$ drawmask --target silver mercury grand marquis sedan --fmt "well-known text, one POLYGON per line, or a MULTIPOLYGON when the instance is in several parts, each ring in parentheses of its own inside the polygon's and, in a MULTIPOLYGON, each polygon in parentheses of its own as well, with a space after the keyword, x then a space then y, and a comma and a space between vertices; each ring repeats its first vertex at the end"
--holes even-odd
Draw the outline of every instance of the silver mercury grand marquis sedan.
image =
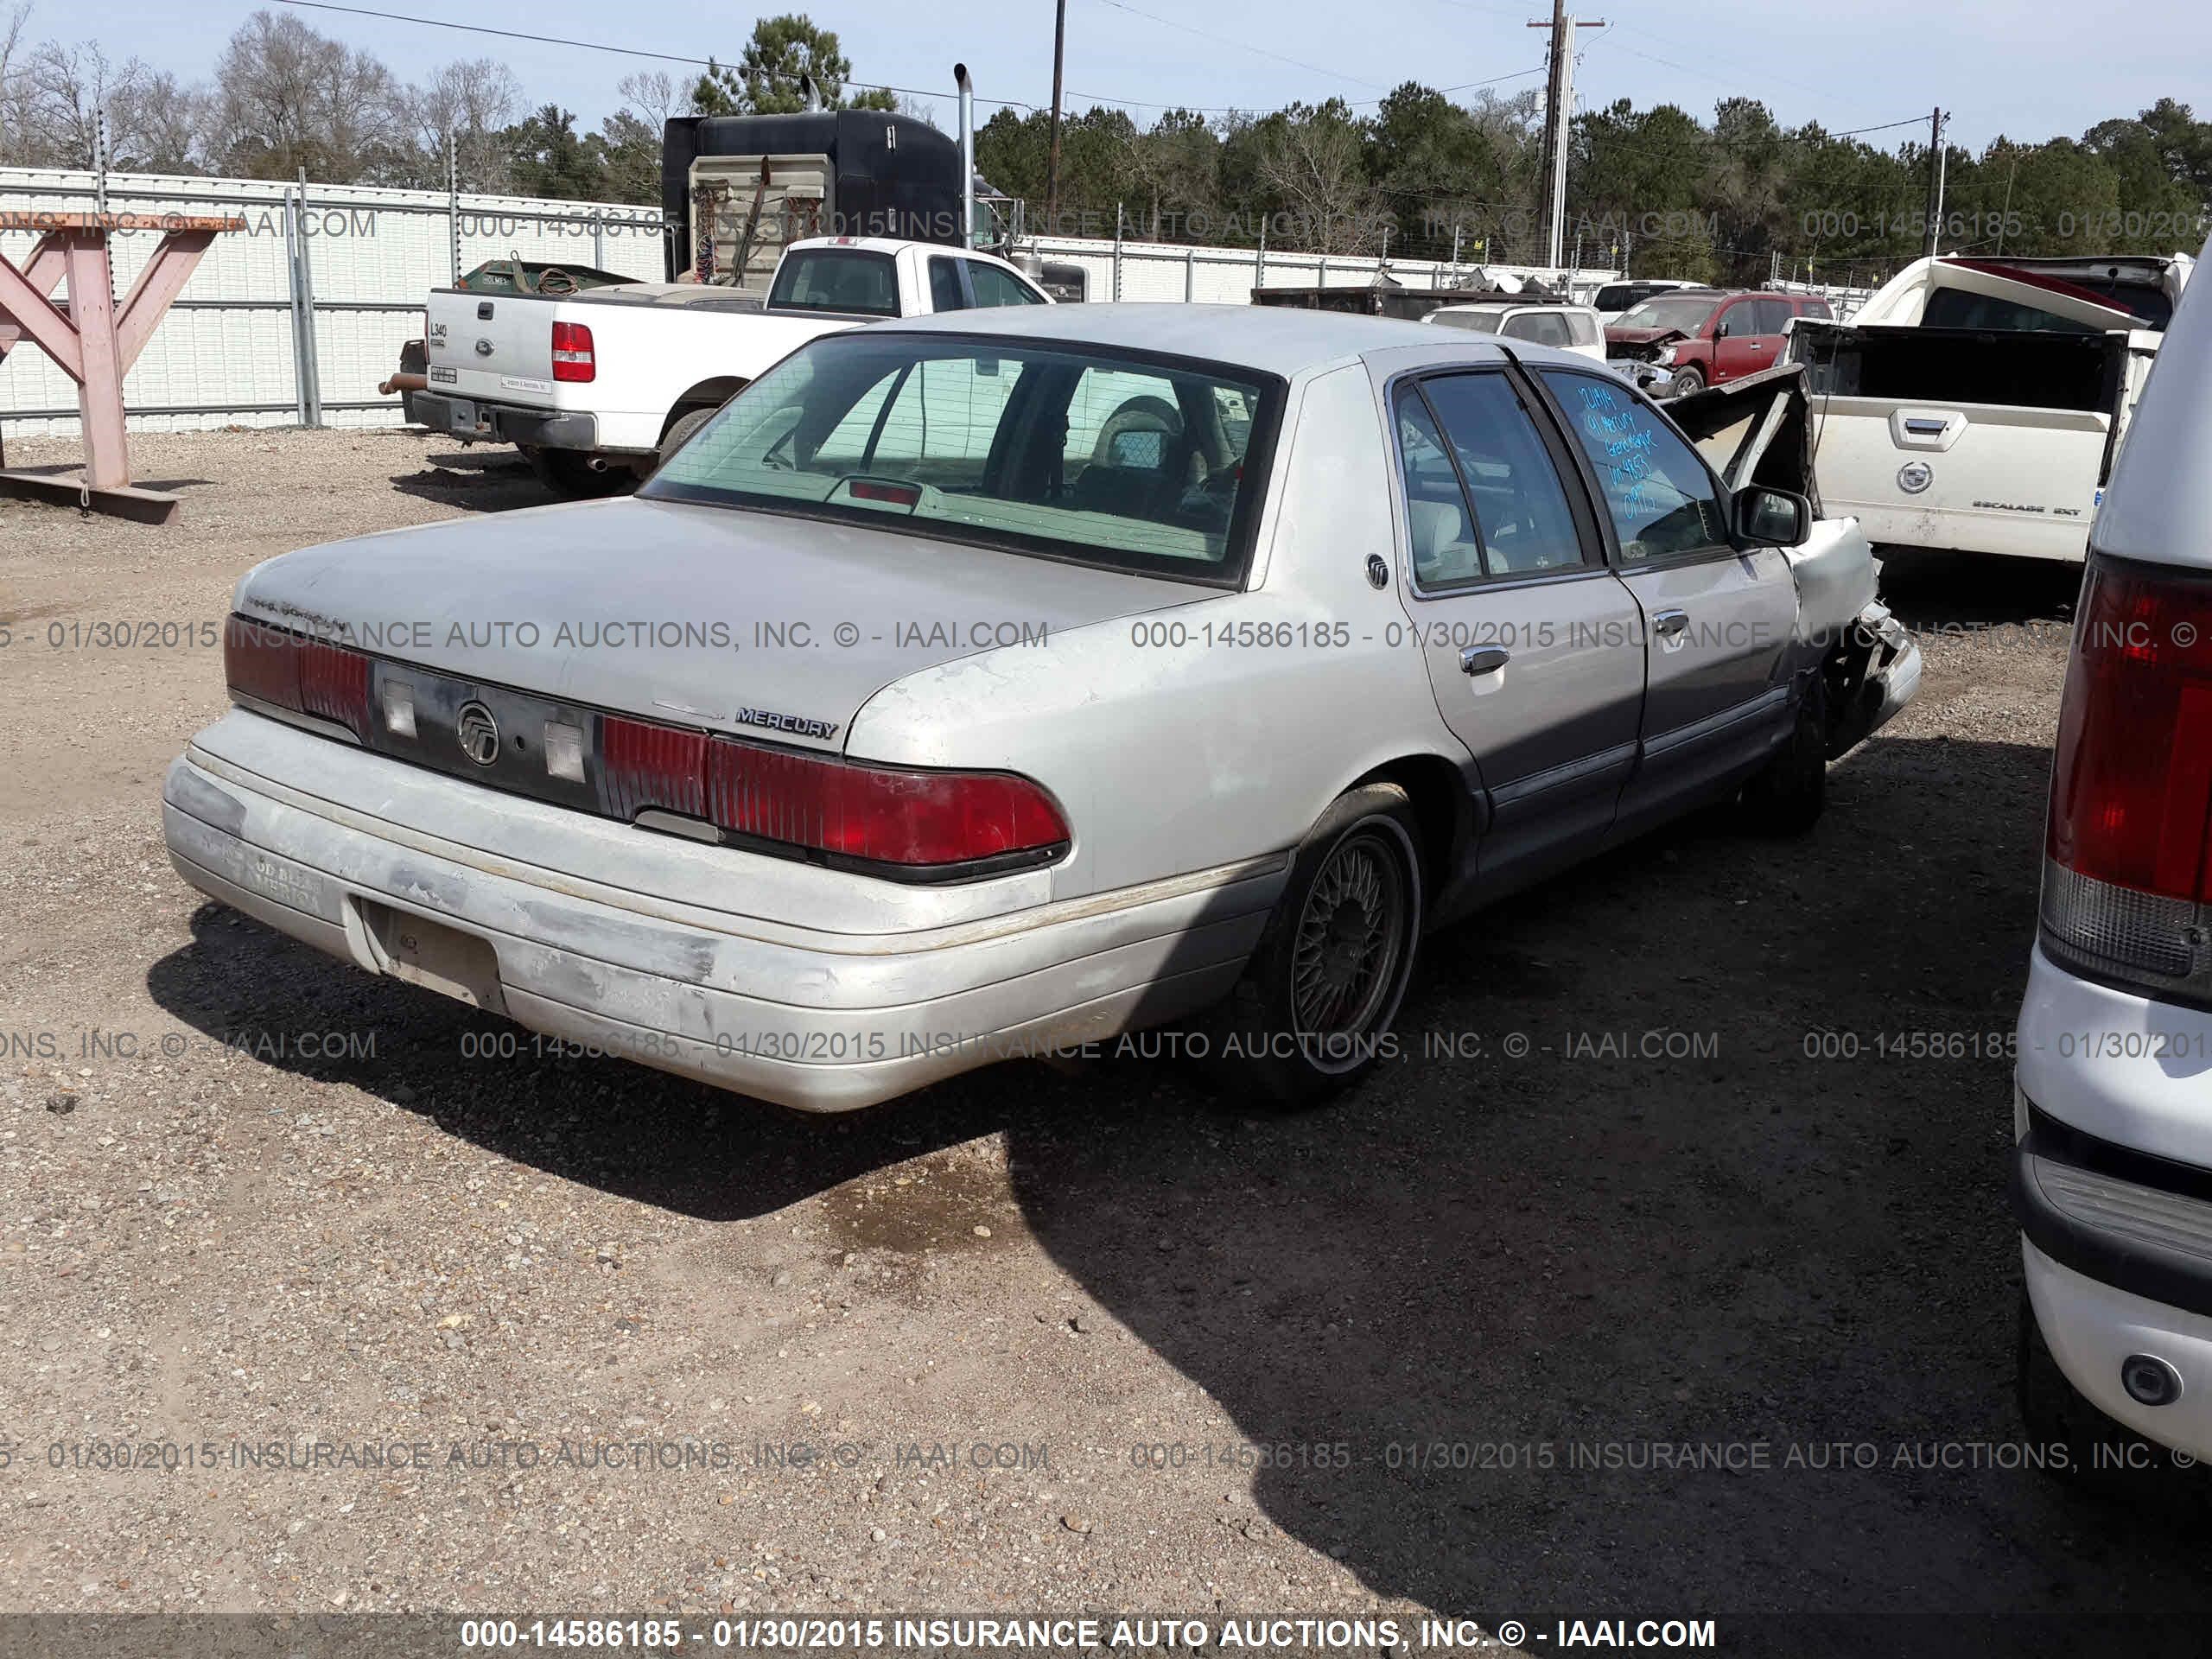
POLYGON ((1385 1045, 1425 930, 1701 804, 1734 796, 1771 828, 1802 829, 1821 809, 1825 765, 1913 695, 1918 652, 1874 598, 1877 566, 1857 528, 1769 478, 1809 485, 1796 371, 1732 388, 1704 448, 1615 375, 1571 354, 1390 321, 1281 308, 1130 304, 960 313, 818 338, 744 389, 632 498, 414 527, 301 550, 256 566, 237 585, 225 659, 232 704, 167 773, 165 837, 177 870, 203 893, 345 960, 434 988, 543 1032, 798 1109, 852 1109, 1005 1056, 1051 1052, 1218 1006, 1211 1050, 1250 1059, 1246 1084, 1288 1102, 1315 1098, 1360 1075, 1385 1045))

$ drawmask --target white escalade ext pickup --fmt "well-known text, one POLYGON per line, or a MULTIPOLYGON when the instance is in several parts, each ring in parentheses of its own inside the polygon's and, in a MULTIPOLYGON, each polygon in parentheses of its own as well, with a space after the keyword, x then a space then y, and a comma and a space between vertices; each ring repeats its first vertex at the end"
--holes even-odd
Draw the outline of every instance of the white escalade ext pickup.
POLYGON ((940 244, 870 237, 796 240, 785 250, 766 300, 729 288, 691 283, 631 283, 558 296, 436 289, 426 303, 426 386, 405 395, 409 420, 465 441, 516 444, 550 486, 569 495, 608 494, 648 474, 731 395, 801 345, 821 334, 874 321, 967 308, 1052 302, 1039 286, 1005 259, 940 244))
POLYGON ((1818 429, 1815 463, 1827 507, 1857 518, 1872 543, 2082 563, 2094 517, 2126 435, 2132 413, 2195 261, 2180 255, 2052 258, 1928 257, 1915 262, 1870 297, 1847 324, 1798 317, 1784 359, 1804 363, 1818 429))

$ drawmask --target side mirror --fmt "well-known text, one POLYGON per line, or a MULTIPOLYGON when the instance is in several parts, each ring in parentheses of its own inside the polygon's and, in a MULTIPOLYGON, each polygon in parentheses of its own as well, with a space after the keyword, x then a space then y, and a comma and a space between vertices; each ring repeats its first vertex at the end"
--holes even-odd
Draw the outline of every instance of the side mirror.
POLYGON ((1731 337, 1732 331, 1732 326, 1730 322, 1724 321, 1716 326, 1714 339, 1724 339, 1731 337))
POLYGON ((1755 485, 1738 491, 1733 498, 1733 517, 1738 538, 1753 543, 1784 547, 1802 546, 1809 534, 1812 515, 1810 502, 1805 495, 1755 485))

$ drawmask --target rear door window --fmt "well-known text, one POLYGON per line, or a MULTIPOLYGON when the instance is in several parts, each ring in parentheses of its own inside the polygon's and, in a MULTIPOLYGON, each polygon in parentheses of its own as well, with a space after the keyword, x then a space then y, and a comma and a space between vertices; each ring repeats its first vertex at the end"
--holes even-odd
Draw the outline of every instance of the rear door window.
POLYGON ((976 307, 995 307, 1044 303, 1044 296, 998 267, 973 260, 965 263, 976 307))
POLYGON ((958 269, 954 259, 938 255, 928 261, 932 310, 939 313, 965 308, 967 302, 962 290, 958 269))
POLYGON ((1416 572, 1426 588, 1480 575, 1494 577, 1579 567, 1587 563, 1559 473, 1514 385, 1501 372, 1441 375, 1420 383, 1425 410, 1408 412, 1402 397, 1401 435, 1409 504, 1417 499, 1451 501, 1437 488, 1438 460, 1452 471, 1469 511, 1463 533, 1455 534, 1448 516, 1410 508, 1416 572), (1479 551, 1479 565, 1463 570, 1470 557, 1468 543, 1479 551), (1423 447, 1440 447, 1449 454, 1431 460, 1423 447), (1424 555, 1434 578, 1423 572, 1424 555))

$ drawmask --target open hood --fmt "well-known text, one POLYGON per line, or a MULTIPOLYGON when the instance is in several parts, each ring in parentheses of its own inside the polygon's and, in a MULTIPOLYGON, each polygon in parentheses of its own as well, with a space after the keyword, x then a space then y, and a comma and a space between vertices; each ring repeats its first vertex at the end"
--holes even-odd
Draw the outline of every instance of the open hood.
POLYGON ((1822 515, 1813 459, 1813 435, 1804 365, 1790 362, 1666 403, 1666 412, 1700 449, 1732 491, 1752 483, 1803 494, 1811 500, 1815 517, 1822 515))

